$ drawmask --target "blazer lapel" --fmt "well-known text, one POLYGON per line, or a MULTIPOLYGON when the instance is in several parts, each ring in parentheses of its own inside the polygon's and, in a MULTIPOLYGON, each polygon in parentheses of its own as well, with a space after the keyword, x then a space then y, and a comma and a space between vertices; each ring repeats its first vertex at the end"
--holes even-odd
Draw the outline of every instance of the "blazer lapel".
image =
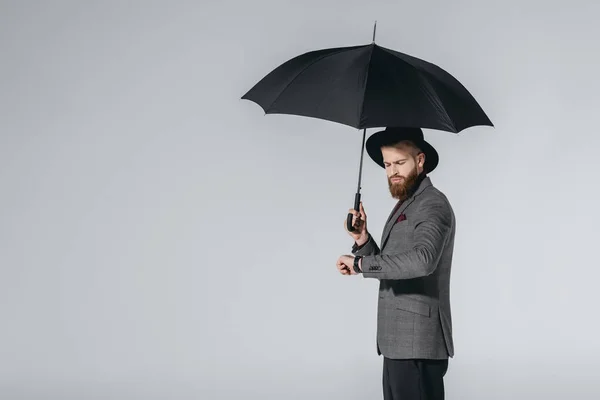
POLYGON ((431 186, 431 181, 429 177, 425 177, 421 182, 419 186, 415 192, 409 197, 394 211, 393 211, 384 228, 381 241, 381 249, 383 249, 386 243, 390 233, 398 218, 405 210, 426 187, 431 186))

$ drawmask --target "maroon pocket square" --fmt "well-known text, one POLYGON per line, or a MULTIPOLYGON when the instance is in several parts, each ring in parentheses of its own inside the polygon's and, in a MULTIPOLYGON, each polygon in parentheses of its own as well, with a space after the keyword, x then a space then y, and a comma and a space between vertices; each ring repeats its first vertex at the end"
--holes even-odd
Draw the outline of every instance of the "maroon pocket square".
POLYGON ((406 220, 406 215, 402 213, 403 214, 400 214, 396 221, 396 222, 400 222, 406 220))

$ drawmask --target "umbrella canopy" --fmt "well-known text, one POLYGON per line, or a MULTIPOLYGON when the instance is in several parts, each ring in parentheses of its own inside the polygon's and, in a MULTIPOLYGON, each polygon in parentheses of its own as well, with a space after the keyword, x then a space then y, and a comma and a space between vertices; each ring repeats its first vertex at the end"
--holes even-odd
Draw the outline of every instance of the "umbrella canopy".
POLYGON ((493 125, 475 99, 461 83, 446 71, 435 65, 417 58, 373 44, 325 49, 309 52, 293 58, 282 64, 263 78, 242 97, 258 104, 266 114, 289 114, 316 118, 344 124, 358 129, 393 126, 427 128, 447 131, 456 133, 476 125, 493 125))

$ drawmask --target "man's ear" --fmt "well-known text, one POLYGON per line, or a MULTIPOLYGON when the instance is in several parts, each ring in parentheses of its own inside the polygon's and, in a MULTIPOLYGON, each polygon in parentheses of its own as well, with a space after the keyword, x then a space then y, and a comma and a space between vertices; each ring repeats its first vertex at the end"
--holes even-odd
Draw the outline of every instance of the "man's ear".
POLYGON ((424 167, 425 159, 426 157, 424 153, 419 153, 418 158, 418 163, 419 167, 423 168, 424 167))

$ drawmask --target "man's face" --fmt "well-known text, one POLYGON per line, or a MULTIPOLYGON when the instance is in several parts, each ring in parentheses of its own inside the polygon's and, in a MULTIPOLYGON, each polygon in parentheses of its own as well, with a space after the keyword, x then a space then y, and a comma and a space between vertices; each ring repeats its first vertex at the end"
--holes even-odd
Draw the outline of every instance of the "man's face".
POLYGON ((416 182, 420 173, 423 171, 424 155, 421 153, 415 157, 411 153, 410 149, 401 149, 394 147, 383 147, 381 148, 388 181, 389 189, 392 197, 400 200, 404 200, 416 182))

